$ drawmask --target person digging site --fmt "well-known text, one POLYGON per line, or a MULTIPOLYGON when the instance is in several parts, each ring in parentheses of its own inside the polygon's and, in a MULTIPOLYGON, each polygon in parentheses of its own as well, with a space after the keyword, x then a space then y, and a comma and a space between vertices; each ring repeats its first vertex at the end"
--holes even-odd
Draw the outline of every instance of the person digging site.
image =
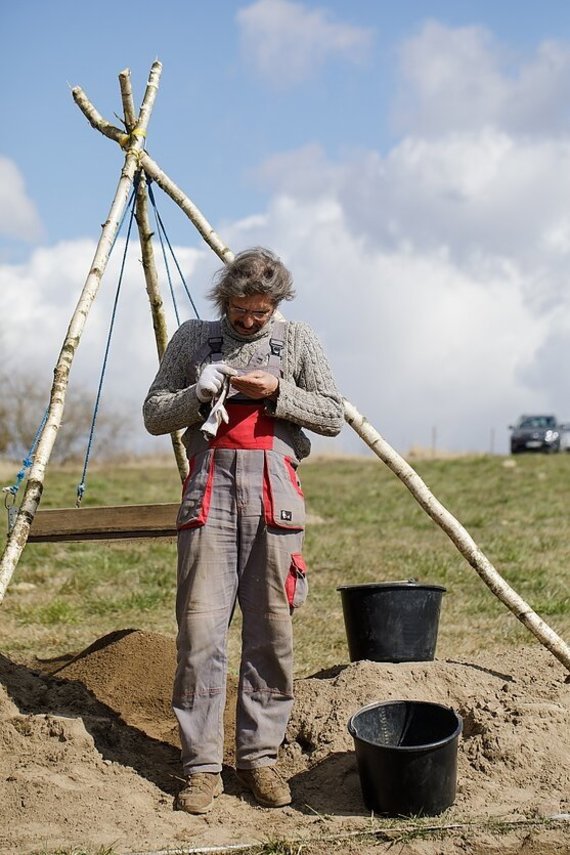
POLYGON ((293 659, 292 614, 307 596, 306 569, 302 554, 306 508, 296 468, 311 450, 304 428, 326 436, 337 436, 344 422, 343 404, 321 344, 308 324, 284 320, 277 307, 294 296, 291 274, 276 255, 263 247, 243 251, 216 275, 209 297, 218 309, 219 321, 189 320, 181 325, 169 344, 143 406, 145 426, 154 436, 185 429, 183 440, 190 464, 178 515, 177 620, 177 664, 173 692, 173 708, 179 724, 185 785, 175 800, 175 808, 194 814, 207 813, 222 792, 223 716, 225 704, 228 630, 236 601, 244 617, 236 719, 236 776, 263 807, 282 807, 292 802, 289 786, 277 769, 277 756, 293 706, 293 659))

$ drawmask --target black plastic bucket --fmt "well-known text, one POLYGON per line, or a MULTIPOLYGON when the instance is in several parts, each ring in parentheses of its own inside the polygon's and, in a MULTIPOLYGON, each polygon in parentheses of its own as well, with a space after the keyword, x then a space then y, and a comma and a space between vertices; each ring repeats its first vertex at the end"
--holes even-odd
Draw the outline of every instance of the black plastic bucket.
POLYGON ((359 775, 364 802, 369 810, 390 816, 437 815, 453 804, 456 795, 457 755, 458 740, 462 730, 462 718, 451 708, 430 702, 401 700, 376 703, 365 706, 351 717, 347 727, 354 740, 359 775))
POLYGON ((348 643, 350 662, 364 659, 381 662, 427 661, 434 659, 442 597, 446 590, 443 586, 416 583, 412 581, 341 586, 337 588, 341 595, 345 627, 348 643))

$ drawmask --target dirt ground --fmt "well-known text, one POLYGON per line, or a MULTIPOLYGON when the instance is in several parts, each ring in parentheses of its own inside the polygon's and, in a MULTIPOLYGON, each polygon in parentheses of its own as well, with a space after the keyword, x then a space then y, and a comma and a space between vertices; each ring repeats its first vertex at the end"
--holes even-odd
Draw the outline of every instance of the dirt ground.
POLYGON ((360 662, 342 665, 296 682, 296 700, 280 761, 292 784, 293 805, 279 810, 260 809, 232 776, 234 683, 230 682, 226 712, 225 791, 210 814, 197 818, 172 810, 173 795, 181 785, 177 733, 170 706, 175 642, 162 635, 127 629, 102 638, 77 655, 19 665, 0 655, 0 854, 13 855, 85 846, 112 847, 119 853, 222 851, 226 847, 280 840, 301 840, 293 853, 380 853, 437 855, 468 852, 537 855, 570 852, 570 686, 565 669, 542 647, 534 645, 493 655, 484 653, 474 661, 442 661, 395 664, 360 662), (424 822, 433 827, 420 838, 407 835, 411 820, 388 820, 372 816, 363 804, 353 742, 346 725, 351 715, 369 702, 392 699, 428 700, 453 707, 463 718, 463 734, 458 745, 457 800, 445 813, 424 822))

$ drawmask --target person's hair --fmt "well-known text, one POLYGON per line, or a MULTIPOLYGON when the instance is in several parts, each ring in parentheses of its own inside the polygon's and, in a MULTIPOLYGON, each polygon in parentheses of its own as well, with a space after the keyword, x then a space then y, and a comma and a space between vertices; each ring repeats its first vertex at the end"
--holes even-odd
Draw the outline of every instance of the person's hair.
POLYGON ((283 300, 292 300, 295 295, 291 273, 274 253, 266 248, 256 247, 239 252, 230 262, 214 275, 213 285, 207 296, 215 304, 221 316, 226 313, 230 299, 260 295, 267 296, 275 308, 283 300))

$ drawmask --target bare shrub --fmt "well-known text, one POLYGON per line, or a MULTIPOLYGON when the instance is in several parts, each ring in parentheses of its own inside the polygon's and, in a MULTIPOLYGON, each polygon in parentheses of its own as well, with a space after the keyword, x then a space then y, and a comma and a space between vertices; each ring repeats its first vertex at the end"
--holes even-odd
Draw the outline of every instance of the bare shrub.
MULTIPOLYGON (((49 403, 49 389, 45 388, 44 383, 33 374, 14 371, 0 375, 0 453, 17 459, 28 453, 49 403)), ((64 415, 57 436, 51 459, 59 463, 75 462, 83 459, 87 449, 96 395, 83 388, 77 388, 70 384, 64 415)), ((111 458, 127 448, 132 426, 132 417, 123 405, 104 398, 98 412, 90 455, 94 458, 105 459, 111 458)))

